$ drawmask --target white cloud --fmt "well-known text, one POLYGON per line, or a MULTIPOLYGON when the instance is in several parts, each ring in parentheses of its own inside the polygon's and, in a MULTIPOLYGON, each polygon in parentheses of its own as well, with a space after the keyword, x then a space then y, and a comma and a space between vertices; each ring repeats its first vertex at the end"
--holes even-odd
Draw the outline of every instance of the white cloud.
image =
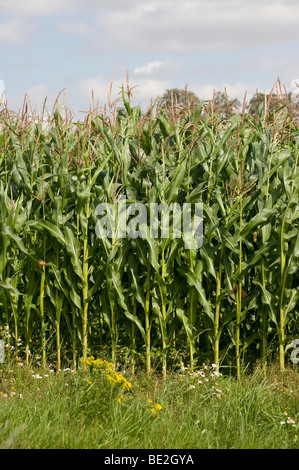
POLYGON ((136 50, 151 51, 155 50, 179 52, 186 51, 240 50, 246 48, 267 45, 293 43, 298 41, 297 27, 299 12, 299 4, 287 1, 259 0, 228 0, 224 2, 219 0, 201 1, 162 0, 150 2, 140 2, 134 1, 113 2, 104 8, 99 5, 97 17, 97 21, 100 27, 100 34, 107 37, 106 47, 111 49, 121 46, 136 50))
MULTIPOLYGON (((104 106, 104 104, 108 104, 108 99, 110 91, 110 86, 112 82, 112 91, 110 101, 111 103, 116 100, 121 98, 121 88, 123 83, 126 89, 126 78, 117 78, 111 81, 102 75, 97 75, 99 76, 87 78, 78 82, 77 89, 80 96, 91 103, 92 91, 93 89, 95 101, 99 100, 99 106, 104 106)), ((165 89, 170 87, 170 80, 161 80, 149 78, 144 78, 135 83, 130 83, 130 87, 135 87, 133 90, 133 105, 139 104, 143 107, 146 107, 150 105, 151 100, 156 98, 164 93, 165 89)))
POLYGON ((292 92, 295 93, 299 93, 299 78, 295 79, 294 78, 291 82, 290 87, 292 88, 292 92))
POLYGON ((171 86, 170 80, 163 80, 146 78, 138 82, 136 90, 138 94, 136 94, 135 101, 144 106, 150 106, 151 99, 155 99, 159 96, 163 95, 166 89, 171 86))
POLYGON ((28 38, 36 26, 32 24, 28 24, 23 21, 16 18, 9 21, 0 24, 0 44, 7 45, 21 45, 27 42, 28 38))
MULTIPOLYGON (((37 113, 37 114, 41 114, 45 102, 45 112, 51 113, 54 103, 57 97, 57 92, 56 94, 51 90, 44 84, 39 84, 24 90, 17 94, 10 94, 7 89, 6 97, 9 108, 17 112, 22 109, 24 104, 24 100, 26 99, 29 108, 29 112, 33 111, 37 113)), ((63 100, 63 93, 60 98, 58 103, 62 104, 63 100)))
MULTIPOLYGON (((206 99, 208 100, 213 98, 213 91, 218 92, 216 91, 225 92, 225 88, 226 89, 229 99, 237 98, 242 104, 246 92, 247 92, 246 96, 246 100, 250 99, 250 98, 256 91, 256 87, 244 82, 229 83, 217 82, 219 83, 208 84, 196 87, 190 87, 190 91, 194 91, 195 94, 201 99, 206 99)), ((258 90, 263 92, 265 90, 258 90)))
POLYGON ((88 24, 82 21, 75 22, 65 21, 58 21, 55 26, 57 31, 58 31, 65 34, 71 35, 73 34, 82 36, 83 35, 87 35, 91 33, 91 29, 93 29, 88 24))
POLYGON ((5 99, 5 85, 3 80, 0 80, 0 105, 5 99))
POLYGON ((4 81, 0 79, 0 96, 5 90, 5 86, 4 81))
POLYGON ((46 16, 56 14, 62 11, 70 11, 69 8, 74 8, 77 2, 76 0, 25 0, 12 0, 8 1, 0 1, 1 13, 5 15, 24 16, 30 17, 33 16, 46 16))
POLYGON ((152 62, 151 62, 146 65, 138 67, 136 67, 133 71, 134 74, 149 75, 155 70, 160 68, 162 66, 162 62, 158 61, 154 61, 152 62))
POLYGON ((30 99, 30 101, 33 107, 38 106, 36 105, 40 106, 44 101, 47 95, 47 89, 46 85, 42 84, 35 86, 28 89, 27 93, 30 99))

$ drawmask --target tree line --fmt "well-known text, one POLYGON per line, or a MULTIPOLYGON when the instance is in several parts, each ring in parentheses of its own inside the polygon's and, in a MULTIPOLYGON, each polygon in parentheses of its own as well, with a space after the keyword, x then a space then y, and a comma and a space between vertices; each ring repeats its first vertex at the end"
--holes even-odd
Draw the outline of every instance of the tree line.
MULTIPOLYGON (((284 94, 281 89, 274 93, 273 89, 267 94, 257 91, 250 99, 246 99, 246 93, 242 104, 238 98, 233 98, 229 97, 225 88, 225 91, 218 91, 214 90, 212 98, 206 101, 206 108, 219 113, 225 120, 233 115, 241 112, 245 114, 250 114, 253 116, 257 116, 262 112, 272 113, 284 110, 291 114, 298 116, 299 112, 299 102, 297 97, 291 92, 287 93, 285 90, 284 94)), ((163 95, 158 101, 158 105, 162 108, 171 108, 179 110, 188 106, 199 106, 202 100, 192 91, 188 91, 187 87, 184 89, 174 88, 166 90, 163 95)))

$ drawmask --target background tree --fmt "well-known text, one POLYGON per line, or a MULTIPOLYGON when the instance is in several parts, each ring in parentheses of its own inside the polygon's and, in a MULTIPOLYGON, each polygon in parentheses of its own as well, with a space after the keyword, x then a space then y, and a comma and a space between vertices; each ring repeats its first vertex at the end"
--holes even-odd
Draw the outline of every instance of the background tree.
POLYGON ((237 113, 241 105, 240 101, 236 98, 229 98, 226 92, 217 91, 213 93, 213 98, 209 102, 209 108, 220 115, 223 119, 227 119, 230 116, 237 113))
POLYGON ((192 91, 187 91, 187 89, 182 89, 174 88, 172 89, 167 89, 159 101, 161 107, 165 107, 169 108, 173 106, 176 107, 184 107, 190 104, 199 105, 200 101, 199 97, 192 91))
POLYGON ((258 115, 258 110, 260 106, 263 111, 265 108, 265 101, 266 101, 269 113, 273 113, 273 111, 277 110, 285 104, 289 113, 293 112, 298 113, 298 99, 296 100, 291 92, 287 94, 284 94, 280 96, 274 93, 265 94, 257 91, 252 97, 249 102, 246 109, 247 113, 254 115, 258 115))

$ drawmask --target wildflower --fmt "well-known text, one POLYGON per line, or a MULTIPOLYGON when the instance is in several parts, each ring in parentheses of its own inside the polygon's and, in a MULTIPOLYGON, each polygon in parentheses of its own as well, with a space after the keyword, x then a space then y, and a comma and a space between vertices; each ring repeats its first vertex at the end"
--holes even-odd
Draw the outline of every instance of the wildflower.
POLYGON ((188 391, 192 389, 195 389, 195 385, 189 385, 187 389, 188 391))
POLYGON ((162 409, 162 406, 159 404, 155 404, 151 409, 151 413, 159 419, 160 415, 159 416, 159 411, 163 410, 162 409))
POLYGON ((221 374, 219 372, 215 371, 214 372, 213 371, 211 375, 214 377, 219 377, 221 374))
POLYGON ((41 378, 43 377, 38 374, 31 376, 36 379, 43 379, 41 378))

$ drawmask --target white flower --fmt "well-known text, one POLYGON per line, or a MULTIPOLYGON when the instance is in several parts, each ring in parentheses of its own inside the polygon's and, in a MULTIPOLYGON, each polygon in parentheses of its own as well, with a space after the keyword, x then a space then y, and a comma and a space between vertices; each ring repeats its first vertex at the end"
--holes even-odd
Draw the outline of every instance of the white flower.
POLYGON ((188 390, 195 389, 195 385, 191 385, 186 389, 188 390))

